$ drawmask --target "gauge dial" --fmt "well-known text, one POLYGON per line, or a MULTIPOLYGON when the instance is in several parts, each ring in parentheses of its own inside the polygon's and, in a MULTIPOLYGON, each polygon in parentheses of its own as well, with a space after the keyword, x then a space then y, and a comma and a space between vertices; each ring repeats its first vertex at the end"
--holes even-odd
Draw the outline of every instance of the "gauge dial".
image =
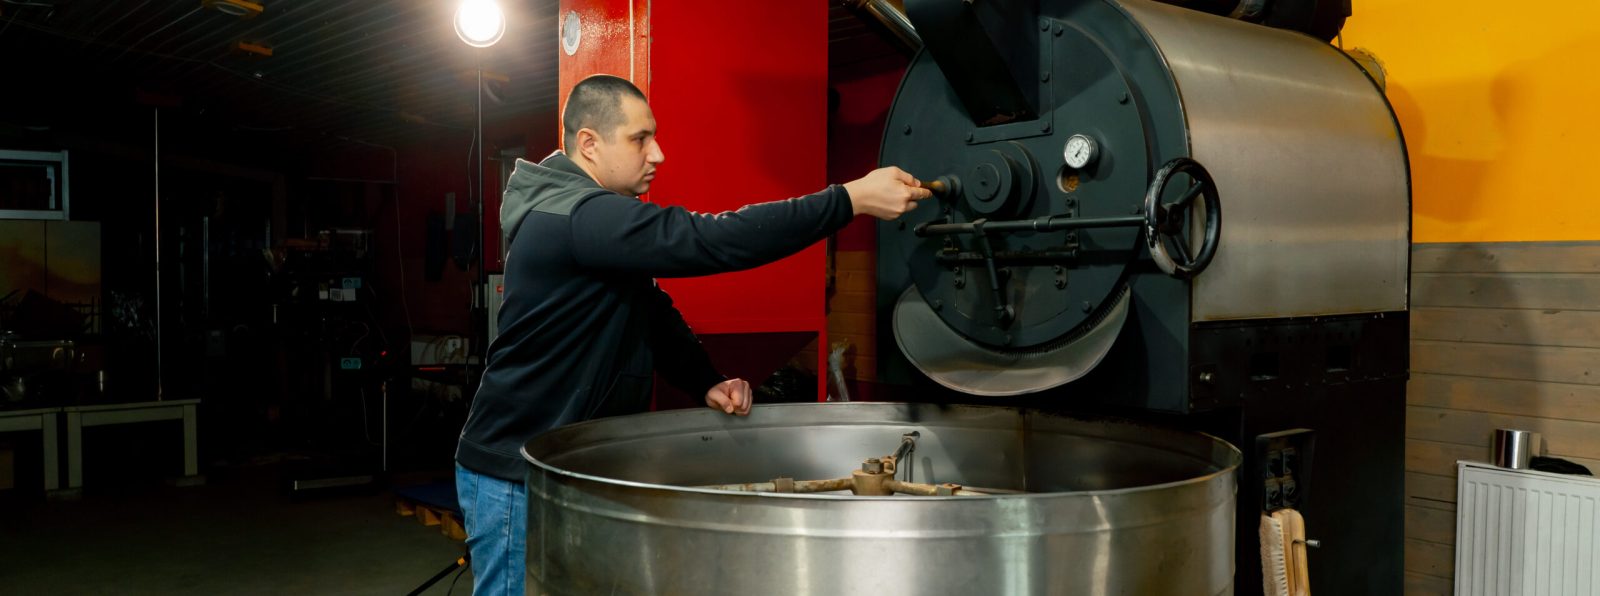
POLYGON ((1097 143, 1091 137, 1081 134, 1074 134, 1066 140, 1063 154, 1065 163, 1070 167, 1080 169, 1086 167, 1096 159, 1098 151, 1097 143))

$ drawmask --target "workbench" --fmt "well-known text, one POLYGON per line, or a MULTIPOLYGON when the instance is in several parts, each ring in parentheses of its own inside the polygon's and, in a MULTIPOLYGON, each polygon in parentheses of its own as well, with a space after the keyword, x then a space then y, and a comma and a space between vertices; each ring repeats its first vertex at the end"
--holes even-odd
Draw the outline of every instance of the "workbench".
POLYGON ((187 399, 63 407, 66 420, 68 479, 67 489, 72 490, 81 488, 83 482, 82 473, 82 429, 86 427, 168 420, 182 420, 183 438, 183 461, 184 477, 178 484, 195 484, 204 482, 198 474, 196 408, 200 399, 187 399))

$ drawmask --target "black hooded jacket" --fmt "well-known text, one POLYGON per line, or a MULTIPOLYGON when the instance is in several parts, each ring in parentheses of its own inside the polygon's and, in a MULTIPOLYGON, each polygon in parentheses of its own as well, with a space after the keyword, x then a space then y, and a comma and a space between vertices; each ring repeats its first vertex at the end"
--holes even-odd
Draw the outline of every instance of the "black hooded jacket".
POLYGON ((455 456, 461 465, 486 475, 522 482, 527 466, 520 456, 521 444, 547 429, 596 417, 641 412, 648 408, 652 369, 677 388, 698 396, 722 380, 668 295, 657 286, 653 278, 697 276, 752 268, 791 255, 837 231, 849 222, 853 213, 847 192, 837 184, 804 197, 747 206, 731 213, 699 214, 677 207, 665 208, 603 189, 559 150, 538 164, 518 160, 505 192, 500 217, 509 245, 497 339, 490 346, 486 371, 469 413, 455 456))

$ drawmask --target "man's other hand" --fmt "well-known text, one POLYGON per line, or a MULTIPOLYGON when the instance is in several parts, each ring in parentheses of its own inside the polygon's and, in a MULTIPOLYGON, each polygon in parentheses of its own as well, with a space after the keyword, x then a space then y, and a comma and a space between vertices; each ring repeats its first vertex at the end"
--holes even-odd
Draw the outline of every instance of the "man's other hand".
POLYGON ((866 214, 886 221, 893 220, 916 207, 916 202, 933 196, 931 191, 920 187, 920 182, 913 176, 897 167, 892 166, 877 169, 857 180, 844 184, 852 205, 854 215, 866 214))
POLYGON ((719 410, 729 415, 747 416, 752 408, 753 396, 749 383, 741 379, 729 379, 712 387, 705 395, 705 402, 708 407, 719 410))

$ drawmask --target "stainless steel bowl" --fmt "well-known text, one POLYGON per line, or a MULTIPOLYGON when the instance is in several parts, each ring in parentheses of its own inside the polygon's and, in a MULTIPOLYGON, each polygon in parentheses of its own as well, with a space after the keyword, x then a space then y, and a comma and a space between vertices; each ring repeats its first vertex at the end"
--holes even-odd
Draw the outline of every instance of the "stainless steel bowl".
POLYGON ((748 418, 736 418, 703 408, 604 419, 555 429, 527 443, 529 503, 528 558, 530 594, 1219 594, 1232 592, 1236 472, 1240 451, 1214 437, 1121 422, 1084 420, 1009 408, 918 404, 832 403, 759 406, 748 418), (849 477, 866 459, 891 454, 912 430, 921 434, 909 463, 917 483, 949 483, 1024 493, 987 496, 876 496, 756 493, 700 488, 709 485, 768 481, 781 477, 803 480, 849 477))

